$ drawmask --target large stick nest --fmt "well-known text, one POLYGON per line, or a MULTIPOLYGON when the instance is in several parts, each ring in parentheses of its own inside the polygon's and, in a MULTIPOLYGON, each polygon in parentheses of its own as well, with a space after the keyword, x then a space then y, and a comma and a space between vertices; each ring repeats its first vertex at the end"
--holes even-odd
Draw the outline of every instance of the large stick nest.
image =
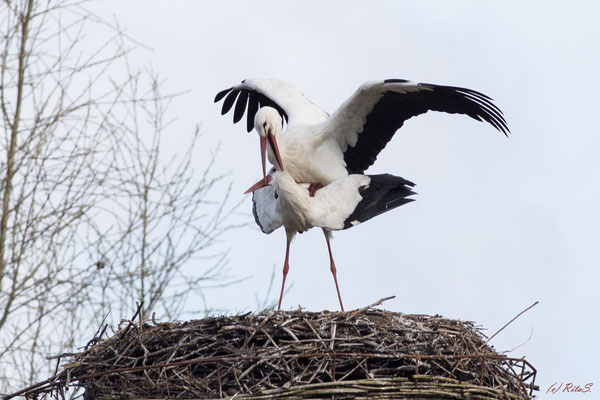
POLYGON ((87 398, 135 397, 140 398, 222 398, 234 395, 237 399, 312 398, 355 398, 371 394, 373 399, 391 389, 386 398, 401 398, 402 390, 413 390, 406 397, 415 396, 423 390, 440 398, 444 392, 453 398, 480 393, 476 398, 530 398, 534 385, 535 369, 523 359, 510 358, 500 355, 487 345, 481 331, 470 322, 463 322, 438 316, 408 315, 372 309, 364 309, 353 312, 277 312, 261 315, 250 314, 171 323, 143 323, 125 322, 112 337, 97 342, 70 359, 57 376, 27 393, 31 397, 50 393, 59 397, 69 385, 85 387, 87 398), (398 397, 389 397, 393 391, 398 397))

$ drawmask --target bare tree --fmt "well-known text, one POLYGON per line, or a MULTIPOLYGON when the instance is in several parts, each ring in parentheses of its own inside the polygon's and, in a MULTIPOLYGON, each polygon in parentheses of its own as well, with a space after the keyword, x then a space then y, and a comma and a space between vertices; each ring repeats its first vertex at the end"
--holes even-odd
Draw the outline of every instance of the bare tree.
POLYGON ((118 319, 131 314, 136 302, 143 302, 142 317, 149 318, 153 312, 168 319, 178 316, 188 294, 200 291, 204 285, 222 281, 227 252, 215 245, 223 232, 229 228, 227 198, 210 200, 215 186, 224 180, 210 170, 215 153, 206 156, 206 169, 196 174, 192 166, 199 129, 192 136, 188 152, 180 158, 161 154, 161 139, 169 124, 165 113, 171 97, 161 95, 157 76, 144 68, 138 71, 129 64, 128 55, 136 45, 115 27, 95 17, 77 0, 39 2, 32 0, 5 0, 0 6, 0 100, 2 131, 0 148, 0 393, 35 380, 52 368, 46 356, 72 350, 111 311, 109 318, 118 319), (95 48, 85 34, 91 25, 105 36, 95 48))
MULTIPOLYGON (((201 293, 202 284, 214 285, 222 270, 228 253, 212 252, 211 248, 221 233, 234 227, 226 222, 231 210, 225 211, 222 204, 228 201, 229 189, 222 200, 210 201, 207 196, 213 187, 222 180, 223 176, 210 174, 216 150, 206 162, 209 167, 197 175, 192 167, 195 145, 200 136, 197 128, 185 155, 161 162, 161 139, 166 128, 165 113, 169 98, 161 95, 157 78, 152 73, 132 75, 128 81, 127 97, 143 100, 123 104, 121 117, 113 113, 106 116, 105 126, 114 132, 122 131, 119 151, 113 152, 115 169, 110 186, 115 189, 102 204, 107 203, 112 207, 108 213, 108 206, 103 206, 93 224, 88 224, 95 246, 91 255, 97 259, 101 292, 93 296, 104 304, 114 304, 113 298, 130 299, 130 303, 120 303, 119 315, 131 315, 135 308, 134 300, 142 303, 141 313, 142 319, 149 319, 151 310, 168 318, 178 317, 188 293, 201 293), (191 261, 215 260, 200 275, 182 271, 182 267, 191 261), (138 93, 139 87, 149 88, 147 93, 138 93), (150 79, 147 85, 139 82, 150 79)), ((102 311, 107 307, 94 307, 102 311)))

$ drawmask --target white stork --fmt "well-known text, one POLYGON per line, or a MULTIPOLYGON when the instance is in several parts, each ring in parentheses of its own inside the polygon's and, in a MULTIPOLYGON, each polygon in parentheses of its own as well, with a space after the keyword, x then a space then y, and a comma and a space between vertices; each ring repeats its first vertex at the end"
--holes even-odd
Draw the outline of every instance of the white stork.
POLYGON ((334 280, 341 309, 344 310, 337 279, 336 269, 330 245, 331 231, 346 229, 414 200, 407 197, 415 194, 411 189, 415 184, 405 179, 387 174, 377 175, 354 174, 338 179, 317 191, 314 195, 309 194, 308 184, 299 184, 286 172, 273 168, 267 176, 248 190, 253 192, 253 213, 257 224, 264 233, 269 234, 283 225, 286 232, 286 251, 283 272, 283 279, 278 306, 280 310, 287 275, 289 268, 289 253, 291 240, 297 232, 301 233, 315 227, 321 227, 327 243, 330 260, 330 267, 334 280))
POLYGON ((261 138, 261 158, 265 177, 265 151, 268 150, 269 161, 274 165, 282 168, 298 182, 314 184, 311 193, 322 185, 326 185, 349 174, 361 174, 374 163, 376 157, 406 120, 431 110, 469 115, 473 119, 487 122, 508 137, 509 130, 501 111, 492 102, 491 98, 474 90, 457 87, 411 82, 400 78, 366 82, 331 115, 327 113, 309 101, 292 86, 282 81, 266 79, 246 79, 242 83, 217 93, 214 102, 224 99, 221 114, 229 112, 235 104, 233 119, 235 124, 247 113, 247 129, 249 133, 255 127, 261 138), (288 122, 286 132, 282 134, 284 120, 288 122), (283 158, 285 165, 280 165, 283 158))

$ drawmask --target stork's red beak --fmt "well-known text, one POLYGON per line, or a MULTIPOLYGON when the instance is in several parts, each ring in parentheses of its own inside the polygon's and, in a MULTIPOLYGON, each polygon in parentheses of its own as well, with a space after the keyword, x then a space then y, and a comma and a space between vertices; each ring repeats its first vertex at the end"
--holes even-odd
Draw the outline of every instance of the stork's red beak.
POLYGON ((268 184, 271 180, 271 176, 267 175, 249 188, 243 193, 245 194, 253 192, 263 187, 268 185, 268 184))
POLYGON ((266 160, 267 142, 270 144, 272 149, 275 154, 277 165, 278 163, 279 170, 283 171, 283 165, 275 136, 268 130, 265 136, 260 136, 260 146, 263 177, 265 180, 264 185, 267 185, 266 178, 266 160))
MULTIPOLYGON (((265 182, 264 184, 266 185, 266 153, 267 137, 265 136, 261 136, 260 139, 260 143, 261 159, 262 165, 263 179, 265 182)), ((248 193, 248 190, 247 192, 244 193, 248 193)))
POLYGON ((267 136, 267 139, 271 146, 275 154, 277 163, 279 164, 279 168, 282 172, 284 169, 280 154, 275 136, 271 133, 269 132, 267 136))

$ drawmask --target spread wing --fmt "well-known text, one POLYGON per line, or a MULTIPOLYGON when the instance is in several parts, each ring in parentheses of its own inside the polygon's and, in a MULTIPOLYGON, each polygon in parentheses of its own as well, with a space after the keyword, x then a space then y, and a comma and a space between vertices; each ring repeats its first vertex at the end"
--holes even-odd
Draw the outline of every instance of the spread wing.
POLYGON ((265 106, 271 106, 277 110, 288 125, 299 124, 314 124, 323 122, 328 118, 328 114, 305 98, 295 87, 279 80, 267 79, 246 79, 239 84, 219 92, 214 99, 215 103, 223 100, 222 115, 227 113, 235 106, 233 116, 233 123, 239 122, 246 113, 247 117, 246 125, 248 133, 253 129, 255 116, 259 108, 265 106))
POLYGON ((379 153, 391 139, 394 134, 406 120, 429 111, 438 111, 455 114, 463 114, 479 121, 487 122, 506 135, 510 132, 500 109, 492 103, 492 99, 485 95, 476 91, 464 88, 412 82, 400 79, 389 79, 384 81, 374 81, 365 83, 329 118, 326 130, 339 145, 343 153, 347 169, 350 174, 363 172, 374 163, 379 153))

